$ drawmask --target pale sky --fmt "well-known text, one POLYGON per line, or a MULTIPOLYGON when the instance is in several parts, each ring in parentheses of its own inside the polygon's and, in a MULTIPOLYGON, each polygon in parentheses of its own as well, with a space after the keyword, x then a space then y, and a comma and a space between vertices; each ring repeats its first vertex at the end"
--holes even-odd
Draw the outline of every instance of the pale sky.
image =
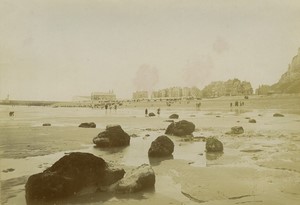
POLYGON ((88 96, 93 92, 101 92, 113 89, 118 98, 130 98, 133 91, 145 89, 154 90, 174 86, 196 86, 201 89, 211 81, 226 80, 233 78, 250 81, 255 89, 260 84, 272 84, 278 81, 280 77, 287 69, 292 57, 296 55, 300 46, 300 1, 296 0, 174 0, 154 0, 148 1, 110 0, 0 0, 0 99, 4 99, 9 94, 11 99, 52 100, 71 100, 73 96, 82 95, 88 96))

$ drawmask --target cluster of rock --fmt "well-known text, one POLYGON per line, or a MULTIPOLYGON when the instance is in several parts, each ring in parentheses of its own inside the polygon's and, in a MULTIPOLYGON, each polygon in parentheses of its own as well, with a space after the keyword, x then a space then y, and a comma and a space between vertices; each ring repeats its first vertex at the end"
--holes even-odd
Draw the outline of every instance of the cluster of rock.
MULTIPOLYGON (((99 188, 98 190, 120 193, 130 193, 139 191, 150 187, 154 187, 155 183, 155 174, 150 165, 144 164, 136 168, 125 174, 124 168, 114 168, 110 166, 101 158, 89 153, 74 152, 66 155, 53 164, 52 166, 41 173, 36 174, 29 177, 25 187, 26 191, 26 200, 51 200, 63 197, 74 195, 80 192, 83 188, 91 186, 99 188)), ((92 141, 99 147, 111 147, 126 146, 130 144, 130 136, 122 129, 120 125, 108 125, 105 131, 99 133, 92 141)), ((149 160, 154 158, 158 158, 170 157, 174 151, 174 143, 167 135, 158 136, 152 143, 148 151, 149 160)), ((180 136, 191 136, 195 129, 195 125, 191 122, 184 120, 177 122, 172 122, 165 131, 165 134, 180 136)), ((214 137, 206 138, 206 150, 208 153, 223 152, 223 143, 214 137)), ((243 127, 233 127, 231 132, 237 134, 243 133, 243 127)), ((93 127, 94 123, 83 123, 81 127, 93 127)), ((173 115, 172 119, 178 119, 179 116, 173 115)))
POLYGON ((106 130, 100 133, 93 139, 93 143, 96 144, 97 147, 115 147, 126 146, 130 144, 130 136, 122 129, 120 125, 107 125, 106 128, 106 130))
POLYGON ((139 191, 154 186, 155 182, 155 175, 153 170, 150 166, 145 164, 133 170, 124 176, 125 172, 124 169, 118 168, 112 168, 101 158, 88 153, 75 152, 64 156, 43 172, 30 176, 25 186, 26 196, 26 201, 39 200, 51 200, 74 195, 84 188, 91 186, 97 186, 99 189, 104 190, 121 193, 130 193, 139 191))

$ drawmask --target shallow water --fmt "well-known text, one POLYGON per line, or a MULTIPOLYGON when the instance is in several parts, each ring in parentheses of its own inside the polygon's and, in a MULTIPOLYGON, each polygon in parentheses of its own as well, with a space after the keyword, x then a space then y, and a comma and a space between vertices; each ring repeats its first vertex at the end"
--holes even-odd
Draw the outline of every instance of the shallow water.
MULTIPOLYGON (((104 129, 107 123, 119 122, 123 122, 122 128, 130 134, 135 134, 139 137, 132 137, 130 146, 121 148, 105 149, 95 148, 93 144, 83 144, 81 149, 69 151, 67 145, 65 151, 39 156, 16 159, 1 159, 1 175, 1 181, 9 180, 31 175, 42 171, 49 167, 66 153, 75 151, 84 152, 88 152, 103 158, 110 163, 127 167, 133 167, 138 166, 144 163, 152 165, 154 169, 161 165, 162 161, 176 159, 183 160, 191 166, 202 167, 206 167, 208 163, 215 160, 232 155, 243 155, 247 160, 249 157, 247 152, 240 154, 239 150, 232 148, 231 153, 229 148, 225 149, 224 156, 220 155, 207 155, 205 152, 205 143, 200 141, 185 141, 178 137, 170 136, 175 145, 175 149, 172 157, 159 159, 149 159, 147 153, 150 146, 151 142, 164 133, 162 128, 166 128, 169 123, 162 122, 171 114, 176 113, 180 115, 180 119, 185 119, 191 121, 196 120, 201 127, 193 135, 202 137, 213 136, 221 136, 224 134, 223 127, 226 129, 235 124, 243 125, 248 130, 246 134, 253 135, 268 130, 268 134, 275 134, 280 136, 281 132, 285 135, 285 130, 300 130, 294 126, 295 122, 299 124, 300 120, 298 115, 287 113, 288 117, 284 118, 273 118, 272 114, 281 110, 262 110, 236 109, 196 111, 194 109, 174 108, 170 108, 162 109, 160 117, 150 118, 145 118, 144 113, 144 109, 138 108, 127 108, 109 111, 84 108, 62 108, 40 107, 21 107, 0 106, 0 128, 36 128, 47 122, 52 124, 51 129, 66 127, 78 127, 80 122, 93 121, 97 124, 97 128, 104 129), (245 117, 255 118, 258 124, 249 124, 245 117), (15 110, 15 117, 8 117, 8 111, 15 110), (138 122, 135 126, 128 122, 131 118, 138 122), (3 173, 2 171, 10 168, 14 169, 12 172, 3 173), (294 123, 292 128, 289 124, 294 123)), ((168 197, 173 198, 185 204, 193 203, 190 199, 181 193, 181 185, 177 183, 167 174, 157 175, 157 182, 154 191, 142 193, 136 196, 142 198, 155 197, 159 194, 168 197)), ((102 201, 131 201, 127 197, 104 196, 108 194, 98 193, 96 195, 90 196, 84 196, 74 199, 70 199, 60 204, 72 204, 77 203, 96 204, 102 201)), ((7 204, 24 204, 25 200, 24 185, 11 185, 11 190, 14 191, 13 197, 8 200, 7 204)), ((264 143, 269 146, 276 146, 282 142, 276 140, 271 143, 268 140, 264 143)), ((248 166, 252 166, 246 159, 243 163, 248 166)), ((258 148, 263 149, 264 142, 259 142, 261 146, 258 148)), ((155 110, 147 109, 151 112, 155 112, 155 110)), ((250 149, 245 146, 245 150, 250 149)), ((235 166, 241 166, 241 162, 239 164, 235 166)))

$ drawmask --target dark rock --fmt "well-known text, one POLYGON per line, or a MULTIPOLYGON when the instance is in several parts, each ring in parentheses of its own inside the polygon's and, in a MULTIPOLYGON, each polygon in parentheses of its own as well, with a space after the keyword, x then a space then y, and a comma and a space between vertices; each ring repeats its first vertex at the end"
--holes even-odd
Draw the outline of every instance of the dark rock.
POLYGON ((76 194, 80 190, 85 187, 96 185, 98 186, 105 185, 109 185, 114 183, 123 177, 125 170, 113 170, 109 169, 106 162, 101 158, 95 156, 89 153, 74 152, 64 156, 43 172, 30 176, 25 186, 27 200, 40 199, 46 199, 46 200, 64 197, 76 194))
POLYGON ((235 126, 231 128, 231 131, 226 133, 227 134, 240 134, 244 133, 244 130, 242 126, 235 126))
POLYGON ((249 117, 245 117, 245 119, 252 119, 249 117))
POLYGON ((151 144, 151 146, 148 151, 148 156, 151 157, 164 157, 172 155, 172 154, 174 150, 174 144, 171 139, 164 135, 162 135, 155 139, 151 144))
POLYGON ((273 113, 273 117, 284 117, 284 115, 279 113, 275 113, 274 115, 273 113))
POLYGON ((147 115, 150 117, 154 117, 156 115, 152 112, 151 112, 147 115))
POLYGON ((134 169, 130 172, 126 173, 125 177, 118 182, 116 184, 113 188, 114 191, 118 193, 132 193, 140 191, 149 188, 154 187, 155 183, 155 174, 153 170, 149 165, 145 164, 142 165, 134 169))
POLYGON ((177 114, 173 114, 169 116, 169 119, 178 119, 179 117, 179 115, 177 114))
POLYGON ((206 151, 209 152, 223 152, 223 146, 222 142, 217 139, 214 137, 210 137, 206 139, 206 151))
POLYGON ((85 128, 96 128, 96 124, 93 122, 84 122, 86 123, 82 123, 78 126, 80 127, 85 128))
POLYGON ((173 120, 166 120, 163 122, 171 122, 171 123, 175 121, 173 120))
POLYGON ((195 129, 195 125, 191 122, 185 120, 181 120, 183 121, 175 122, 171 123, 167 128, 165 132, 165 134, 173 135, 178 136, 180 136, 191 135, 192 133, 195 129))
POLYGON ((256 123, 256 120, 255 119, 251 119, 250 118, 249 123, 256 123))
POLYGON ((51 126, 51 124, 49 123, 45 123, 41 126, 51 126))
POLYGON ((122 129, 120 125, 108 125, 105 131, 98 134, 98 136, 93 139, 94 144, 99 147, 113 147, 126 146, 130 144, 130 136, 122 129))
POLYGON ((7 169, 2 171, 2 172, 6 173, 11 172, 12 172, 16 169, 10 168, 7 169))

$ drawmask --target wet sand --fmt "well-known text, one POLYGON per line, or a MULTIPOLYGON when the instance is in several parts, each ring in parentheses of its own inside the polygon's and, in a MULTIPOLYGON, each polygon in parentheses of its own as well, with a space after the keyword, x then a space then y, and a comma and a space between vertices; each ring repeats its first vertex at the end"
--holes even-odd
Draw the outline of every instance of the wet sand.
POLYGON ((101 157, 112 164, 120 166, 127 170, 145 163, 151 164, 156 174, 156 182, 155 189, 129 195, 113 195, 106 193, 92 193, 84 191, 77 196, 54 202, 58 204, 122 204, 270 204, 298 204, 300 200, 300 103, 300 97, 294 96, 284 101, 281 97, 278 101, 272 97, 254 99, 246 102, 246 106, 239 108, 229 108, 228 102, 236 99, 215 99, 202 102, 201 110, 196 110, 191 104, 180 104, 165 108, 162 104, 149 105, 149 110, 154 112, 157 106, 161 106, 161 115, 152 118, 144 116, 144 104, 129 104, 115 111, 96 110, 85 108, 18 107, 0 106, 0 146, 1 168, 1 204, 26 204, 24 186, 29 176, 36 173, 41 172, 51 165, 66 153, 73 151, 89 152, 101 157), (149 160, 147 154, 151 142, 157 137, 163 134, 169 123, 164 121, 173 113, 179 114, 180 118, 193 122, 196 126, 194 138, 170 137, 176 143, 173 158, 161 160, 149 160), (122 148, 106 149, 95 148, 92 143, 92 138, 105 129, 106 124, 120 124, 128 134, 136 134, 131 139, 130 146, 122 148), (205 144, 200 137, 215 136, 224 143, 224 154, 206 154, 205 149, 205 144), (246 133, 239 135, 229 135, 225 134, 231 127, 238 125, 243 126, 246 133), (93 122, 97 123, 97 129, 87 129, 77 127, 82 122, 93 122), (272 117, 275 112, 283 113, 285 117, 278 118, 272 117), (8 113, 12 108, 15 112, 16 116, 12 118, 8 117, 8 113), (248 123, 246 117, 255 118, 257 123, 248 123), (42 123, 51 123, 52 127, 42 127, 42 123), (273 98, 269 108, 266 103, 271 98, 273 98))

